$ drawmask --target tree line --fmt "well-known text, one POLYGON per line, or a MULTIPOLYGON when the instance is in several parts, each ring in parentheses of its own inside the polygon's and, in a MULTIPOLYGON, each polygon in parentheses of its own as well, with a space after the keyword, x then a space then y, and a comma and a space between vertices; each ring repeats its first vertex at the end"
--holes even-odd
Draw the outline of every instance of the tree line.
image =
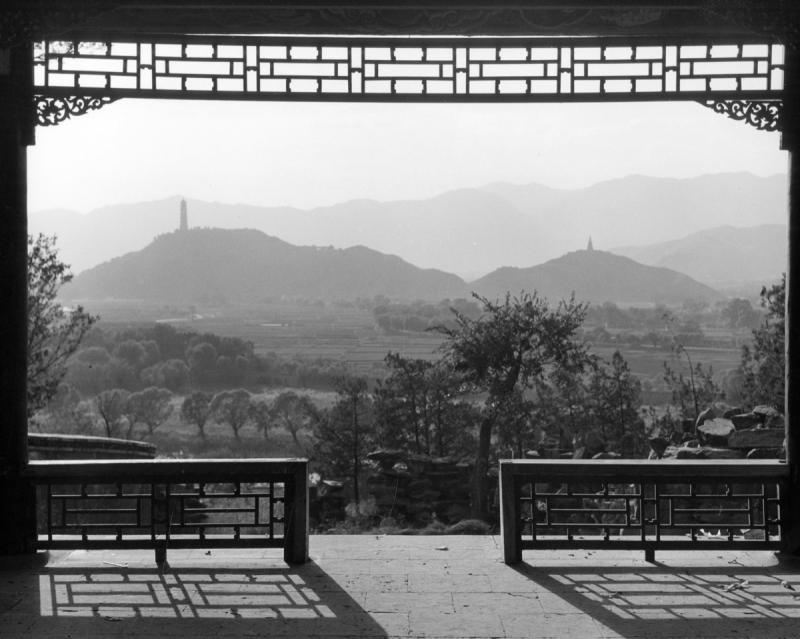
POLYGON ((342 365, 334 360, 287 358, 273 353, 255 354, 252 343, 238 338, 178 329, 168 324, 158 323, 151 326, 115 332, 93 327, 86 331, 80 346, 68 360, 63 380, 84 396, 95 395, 105 390, 119 388, 134 392, 149 386, 163 387, 175 393, 182 393, 190 388, 212 391, 237 387, 276 386, 300 386, 330 390, 342 371, 342 365))
MULTIPOLYGON (((736 347, 749 332, 759 326, 764 317, 764 311, 754 307, 750 299, 734 298, 712 304, 704 300, 687 300, 680 308, 668 308, 661 303, 650 308, 642 307, 623 308, 611 301, 587 307, 580 333, 593 344, 645 347, 669 350, 673 341, 673 335, 665 329, 664 316, 674 319, 674 329, 685 346, 736 347), (726 330, 729 335, 709 335, 705 332, 709 328, 726 330)), ((475 318, 482 310, 474 300, 444 300, 436 304, 420 301, 408 303, 392 303, 384 300, 371 309, 377 326, 388 332, 429 332, 439 326, 455 326, 451 308, 475 318)))

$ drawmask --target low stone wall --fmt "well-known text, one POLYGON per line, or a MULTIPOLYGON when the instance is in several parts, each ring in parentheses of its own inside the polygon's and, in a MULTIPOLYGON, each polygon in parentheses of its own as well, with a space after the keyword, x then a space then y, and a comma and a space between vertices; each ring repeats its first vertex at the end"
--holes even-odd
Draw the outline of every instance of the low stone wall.
POLYGON ((33 460, 126 459, 153 459, 156 455, 156 446, 150 443, 111 438, 75 435, 32 433, 28 434, 28 440, 29 457, 33 460))

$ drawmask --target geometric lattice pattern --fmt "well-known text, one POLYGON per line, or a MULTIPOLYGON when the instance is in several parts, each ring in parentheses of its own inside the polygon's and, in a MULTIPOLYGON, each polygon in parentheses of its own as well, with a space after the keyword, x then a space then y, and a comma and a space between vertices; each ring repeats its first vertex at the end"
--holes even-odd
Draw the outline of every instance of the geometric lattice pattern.
POLYGON ((109 42, 45 41, 36 43, 34 69, 36 92, 45 95, 86 95, 247 99, 466 101, 572 101, 585 100, 678 99, 777 97, 783 88, 784 46, 759 42, 730 42, 705 44, 603 39, 460 38, 368 39, 363 38, 257 37, 216 37, 186 36, 170 41, 119 41, 109 42))
POLYGON ((279 547, 283 545, 285 526, 285 483, 276 481, 179 484, 154 482, 137 484, 100 483, 94 478, 91 484, 54 485, 49 483, 40 488, 46 512, 40 514, 40 541, 47 540, 47 547, 73 546, 76 538, 83 540, 85 547, 92 547, 92 542, 102 543, 103 548, 140 546, 142 540, 162 541, 173 547, 211 547, 235 543, 239 546, 279 547))
POLYGON ((155 572, 113 572, 99 571, 95 573, 65 573, 39 576, 41 611, 42 616, 122 618, 139 617, 240 619, 245 618, 277 618, 308 619, 336 617, 334 613, 304 581, 301 576, 284 571, 269 573, 191 572, 171 574, 155 572))
POLYGON ((545 483, 527 482, 520 486, 522 547, 543 547, 543 542, 553 547, 560 539, 568 543, 578 540, 593 541, 612 547, 621 542, 653 542, 662 548, 691 547, 704 544, 733 548, 739 545, 750 548, 759 543, 771 546, 778 541, 780 533, 780 486, 774 479, 768 482, 742 478, 726 479, 661 480, 652 478, 631 482, 569 478, 545 483))
POLYGON ((307 562, 308 514, 307 461, 303 459, 252 459, 234 460, 119 460, 31 461, 25 471, 36 489, 37 549, 153 549, 156 563, 163 567, 169 548, 284 548, 284 561, 295 563, 307 562))

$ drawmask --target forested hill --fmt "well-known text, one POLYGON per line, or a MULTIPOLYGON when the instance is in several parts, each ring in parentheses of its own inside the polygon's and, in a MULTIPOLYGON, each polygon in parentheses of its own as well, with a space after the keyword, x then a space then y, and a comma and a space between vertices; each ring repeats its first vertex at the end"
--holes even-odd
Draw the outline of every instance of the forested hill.
POLYGON ((516 294, 523 290, 536 290, 540 295, 552 301, 568 297, 574 290, 577 300, 595 302, 613 301, 623 303, 680 303, 688 299, 703 299, 712 300, 722 298, 721 294, 713 289, 671 269, 643 265, 628 258, 597 250, 584 250, 567 253, 563 256, 529 268, 501 268, 470 284, 470 288, 483 295, 491 297, 503 296, 507 291, 516 294))
POLYGON ((256 301, 282 296, 322 299, 351 299, 381 294, 398 298, 438 300, 447 297, 464 296, 468 291, 466 284, 457 276, 431 269, 420 269, 396 257, 359 246, 346 249, 295 246, 256 230, 197 228, 161 235, 145 248, 108 261, 78 275, 62 292, 64 299, 103 299, 108 298, 192 302, 218 300, 227 302, 256 301))

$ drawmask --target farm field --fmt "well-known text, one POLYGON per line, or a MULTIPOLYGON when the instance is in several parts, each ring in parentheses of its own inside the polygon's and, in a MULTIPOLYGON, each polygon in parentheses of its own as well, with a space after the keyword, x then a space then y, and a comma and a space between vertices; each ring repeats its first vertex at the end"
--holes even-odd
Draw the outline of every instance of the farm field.
MULTIPOLYGON (((390 332, 378 327, 372 312, 371 301, 365 300, 357 304, 330 304, 278 301, 273 303, 243 307, 186 307, 143 305, 132 302, 107 302, 86 307, 101 316, 99 327, 105 330, 117 331, 161 323, 179 330, 239 338, 251 342, 257 354, 273 353, 283 358, 308 361, 323 360, 341 362, 352 372, 373 381, 386 375, 384 359, 389 351, 411 358, 437 359, 444 338, 436 333, 390 332)), ((252 423, 245 424, 237 439, 228 425, 209 422, 206 427, 206 438, 201 437, 196 426, 180 419, 180 406, 184 397, 176 394, 172 400, 173 410, 168 419, 150 435, 140 423, 133 437, 153 442, 163 456, 199 458, 278 457, 309 456, 312 450, 312 432, 301 431, 296 442, 284 427, 275 426, 266 438, 252 423)), ((668 347, 649 344, 621 349, 631 370, 643 383, 642 399, 645 405, 659 408, 670 402, 671 394, 663 379, 665 361, 675 370, 686 373, 688 364, 684 355, 679 361, 668 347)), ((711 367, 718 382, 740 363, 740 349, 723 329, 717 329, 715 336, 721 344, 728 343, 729 347, 687 347, 686 351, 694 364, 711 367)), ((303 382, 275 382, 276 384, 297 383, 293 391, 307 395, 318 408, 330 408, 337 400, 336 392, 304 388, 303 382)), ((253 385, 246 388, 257 398, 269 403, 288 388, 253 385)), ((616 347, 612 343, 593 347, 594 353, 610 361, 616 347)))
MULTIPOLYGON (((180 307, 139 305, 133 302, 93 303, 89 310, 101 316, 100 327, 115 330, 159 322, 168 323, 177 329, 242 338, 252 342, 256 353, 263 354, 271 352, 287 358, 299 358, 305 360, 327 359, 345 362, 353 373, 373 377, 382 376, 384 358, 389 351, 398 352, 408 358, 437 359, 443 338, 435 333, 387 333, 377 326, 367 300, 360 304, 342 303, 338 304, 279 302, 243 307, 180 307)), ((623 348, 622 352, 633 373, 643 380, 649 380, 656 386, 660 384, 665 360, 676 370, 680 365, 668 349, 649 347, 623 348)), ((694 363, 712 367, 716 377, 721 377, 739 364, 741 352, 740 347, 690 347, 686 349, 694 363)), ((604 358, 610 358, 616 347, 598 344, 592 351, 604 358)), ((724 330, 716 329, 713 335, 718 338, 728 336, 724 330)))

